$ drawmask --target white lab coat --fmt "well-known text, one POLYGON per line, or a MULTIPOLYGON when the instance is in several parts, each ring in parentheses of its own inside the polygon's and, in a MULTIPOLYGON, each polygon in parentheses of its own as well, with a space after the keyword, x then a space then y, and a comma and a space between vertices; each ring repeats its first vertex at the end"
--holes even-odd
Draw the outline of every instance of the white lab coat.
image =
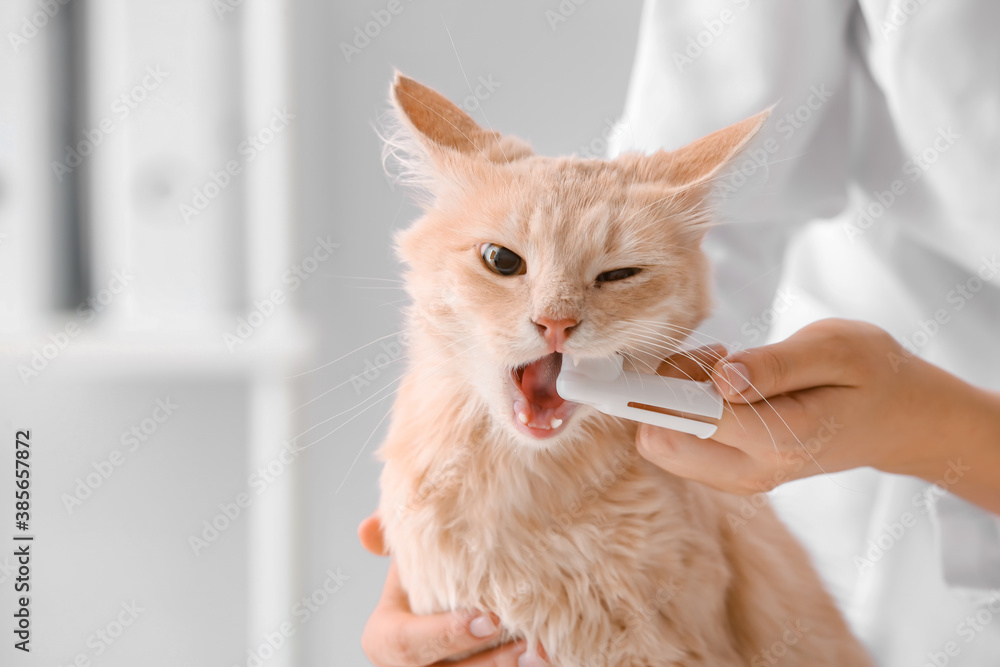
MULTIPOLYGON (((612 150, 673 148, 778 103, 755 153, 740 160, 720 187, 730 193, 727 217, 734 222, 710 231, 704 245, 715 261, 717 313, 701 330, 736 348, 781 339, 810 321, 831 316, 863 319, 883 327, 928 360, 973 383, 1000 391, 1000 90, 1000 3, 994 1, 930 0, 646 0, 626 111, 612 138, 612 150)), ((882 666, 1000 665, 1000 519, 920 480, 863 469, 785 484, 771 495, 779 511, 805 543, 854 628, 882 666)), ((973 461, 959 461, 940 474, 943 487, 973 461)))

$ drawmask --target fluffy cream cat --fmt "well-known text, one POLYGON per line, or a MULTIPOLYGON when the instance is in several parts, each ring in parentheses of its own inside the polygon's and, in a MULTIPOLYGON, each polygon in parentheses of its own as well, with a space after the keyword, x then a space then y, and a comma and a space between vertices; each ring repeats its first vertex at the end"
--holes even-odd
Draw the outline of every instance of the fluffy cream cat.
POLYGON ((408 312, 410 365, 397 396, 388 437, 379 453, 385 463, 380 508, 386 540, 415 613, 460 609, 493 610, 512 635, 543 646, 556 666, 659 667, 669 665, 790 665, 854 667, 872 664, 825 591, 803 551, 767 506, 735 530, 726 520, 743 499, 671 475, 643 460, 635 451, 635 424, 563 401, 554 390, 561 352, 583 357, 624 353, 636 360, 663 358, 705 317, 710 304, 707 260, 698 247, 711 218, 707 200, 713 179, 742 150, 766 120, 766 111, 672 152, 624 155, 614 160, 537 157, 522 140, 485 130, 440 94, 400 75, 391 88, 398 126, 387 142, 387 154, 403 163, 403 175, 425 194, 423 216, 397 238, 412 304, 408 312))

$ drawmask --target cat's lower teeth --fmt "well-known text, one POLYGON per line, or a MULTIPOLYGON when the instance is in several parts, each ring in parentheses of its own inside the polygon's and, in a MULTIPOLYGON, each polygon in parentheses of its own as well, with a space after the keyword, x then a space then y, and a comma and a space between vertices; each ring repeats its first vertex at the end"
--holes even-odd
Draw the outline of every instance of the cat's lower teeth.
POLYGON ((528 415, 524 412, 519 412, 517 416, 518 416, 519 422, 520 420, 522 424, 527 424, 529 420, 528 415))
POLYGON ((563 421, 562 420, 557 418, 553 418, 550 425, 552 429, 554 429, 558 428, 562 425, 563 421))

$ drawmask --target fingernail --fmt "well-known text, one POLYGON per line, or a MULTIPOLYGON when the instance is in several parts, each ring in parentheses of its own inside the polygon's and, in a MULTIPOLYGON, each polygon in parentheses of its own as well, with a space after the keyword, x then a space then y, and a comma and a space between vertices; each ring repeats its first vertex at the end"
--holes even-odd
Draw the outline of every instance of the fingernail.
POLYGON ((544 660, 532 650, 530 650, 518 657, 518 667, 548 667, 549 663, 544 660))
POLYGON ((747 367, 741 363, 732 363, 726 362, 723 366, 722 371, 727 382, 730 386, 729 394, 732 395, 738 394, 746 390, 750 385, 748 377, 749 373, 747 367))
POLYGON ((498 623, 494 621, 492 614, 483 614, 474 618, 469 625, 469 629, 472 635, 478 638, 487 638, 497 633, 499 627, 498 623))

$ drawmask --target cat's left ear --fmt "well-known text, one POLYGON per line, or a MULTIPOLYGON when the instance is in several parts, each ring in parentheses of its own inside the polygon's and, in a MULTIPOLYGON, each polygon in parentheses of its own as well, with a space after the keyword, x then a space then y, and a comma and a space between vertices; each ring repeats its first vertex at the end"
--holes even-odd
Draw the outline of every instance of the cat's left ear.
POLYGON ((772 107, 734 124, 705 136, 677 150, 669 152, 661 151, 647 158, 647 177, 676 188, 698 191, 700 185, 706 185, 721 172, 744 150, 763 127, 771 112, 772 107))
POLYGON ((466 112, 437 92, 397 72, 391 88, 391 97, 401 129, 386 140, 386 154, 395 157, 402 167, 404 180, 415 181, 433 192, 443 183, 459 181, 479 164, 503 164, 532 155, 530 146, 516 138, 483 129, 466 112))

